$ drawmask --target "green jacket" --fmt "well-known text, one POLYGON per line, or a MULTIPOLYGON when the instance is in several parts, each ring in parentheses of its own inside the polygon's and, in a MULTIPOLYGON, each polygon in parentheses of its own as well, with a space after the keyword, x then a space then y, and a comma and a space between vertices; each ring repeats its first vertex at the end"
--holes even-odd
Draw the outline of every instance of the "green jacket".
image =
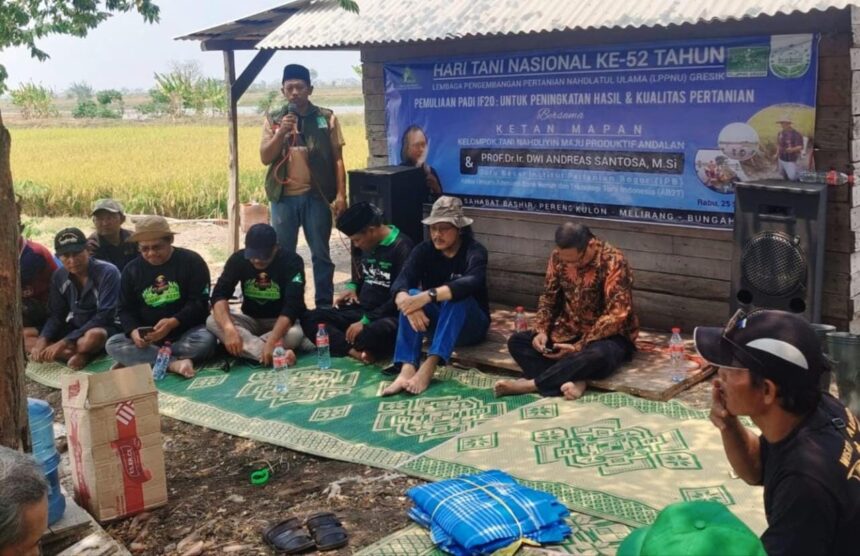
MULTIPOLYGON (((327 202, 331 203, 335 198, 337 193, 335 166, 334 147, 331 142, 331 130, 329 125, 333 111, 310 104, 310 108, 304 116, 299 115, 299 127, 302 131, 302 137, 308 149, 308 155, 312 188, 323 195, 327 202)), ((280 155, 269 165, 265 180, 265 185, 267 197, 270 202, 276 202, 281 198, 283 191, 283 184, 286 180, 288 173, 288 162, 278 166, 287 152, 287 148, 284 144, 280 155)), ((270 114, 271 121, 280 121, 287 113, 287 105, 270 114)))

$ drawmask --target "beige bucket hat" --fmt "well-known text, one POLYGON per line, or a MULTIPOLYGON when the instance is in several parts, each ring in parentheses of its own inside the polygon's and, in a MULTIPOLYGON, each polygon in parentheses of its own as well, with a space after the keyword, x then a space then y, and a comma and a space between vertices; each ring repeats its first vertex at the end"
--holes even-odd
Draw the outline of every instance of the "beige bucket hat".
POLYGON ((171 230, 167 221, 164 217, 156 215, 143 217, 135 223, 135 231, 129 239, 134 242, 149 241, 165 237, 171 237, 178 233, 171 230))
POLYGON ((434 202, 430 215, 421 222, 427 226, 442 222, 447 222, 459 228, 469 226, 473 223, 473 219, 469 218, 464 215, 462 203, 459 198, 448 196, 442 196, 434 202))

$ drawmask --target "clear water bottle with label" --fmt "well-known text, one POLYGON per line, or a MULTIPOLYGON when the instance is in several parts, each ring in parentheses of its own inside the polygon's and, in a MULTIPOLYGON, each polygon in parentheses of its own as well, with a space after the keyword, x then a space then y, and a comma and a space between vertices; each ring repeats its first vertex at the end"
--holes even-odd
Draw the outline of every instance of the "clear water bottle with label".
POLYGON ((171 342, 166 341, 159 350, 154 366, 152 368, 152 373, 154 381, 159 381, 165 378, 167 373, 168 367, 172 353, 171 342))
POLYGON ((671 368, 671 380, 675 383, 685 380, 685 350, 684 343, 680 335, 681 329, 678 327, 672 327, 672 335, 669 342, 669 349, 671 368))
POLYGON ((289 387, 288 383, 289 373, 289 367, 287 355, 287 351, 283 346, 282 342, 278 342, 273 351, 273 364, 275 380, 274 379, 275 391, 279 394, 287 394, 289 387))
POLYGON ((514 332, 527 332, 529 328, 528 319, 525 313, 523 306, 517 306, 515 310, 514 321, 514 332))
POLYGON ((324 323, 319 323, 316 337, 316 341, 318 364, 319 369, 323 370, 331 368, 331 362, 329 342, 329 337, 324 323))

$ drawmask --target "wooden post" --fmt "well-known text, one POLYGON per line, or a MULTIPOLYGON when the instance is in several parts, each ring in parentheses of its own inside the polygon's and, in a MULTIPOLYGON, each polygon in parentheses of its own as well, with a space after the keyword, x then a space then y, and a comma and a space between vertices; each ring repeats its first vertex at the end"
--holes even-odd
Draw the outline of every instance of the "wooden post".
POLYGON ((233 85, 235 81, 235 67, 234 50, 224 50, 225 77, 228 103, 228 143, 229 159, 228 166, 229 170, 228 201, 227 209, 228 213, 228 249, 231 254, 240 248, 239 237, 240 214, 239 195, 238 136, 237 107, 237 100, 233 93, 233 85))
POLYGON ((5 217, 0 219, 0 316, 0 367, 0 444, 15 449, 30 450, 24 374, 25 366, 23 347, 18 241, 19 236, 17 207, 15 201, 10 164, 11 137, 4 125, 0 113, 0 211, 5 217))

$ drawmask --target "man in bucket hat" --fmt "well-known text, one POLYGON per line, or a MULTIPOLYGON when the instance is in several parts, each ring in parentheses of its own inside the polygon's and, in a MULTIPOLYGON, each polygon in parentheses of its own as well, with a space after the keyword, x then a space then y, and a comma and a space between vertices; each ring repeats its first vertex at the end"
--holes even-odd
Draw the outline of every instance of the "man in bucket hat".
POLYGON ((304 299, 305 283, 304 262, 298 254, 285 250, 278 245, 275 231, 269 224, 259 223, 250 227, 245 236, 245 248, 230 256, 212 292, 212 313, 207 320, 207 329, 217 336, 231 355, 252 360, 266 366, 273 365, 273 353, 279 341, 286 350, 289 364, 294 364, 296 359, 294 350, 299 348, 305 338, 299 320, 307 310, 304 299), (243 290, 241 312, 231 312, 228 304, 238 283, 243 290))
POLYGON ((49 296, 49 315, 36 343, 30 351, 30 359, 37 362, 66 361, 70 368, 77 370, 83 368, 94 355, 102 351, 108 338, 119 331, 116 320, 120 286, 120 273, 113 264, 91 258, 87 250, 87 241, 82 231, 76 228, 65 228, 55 235, 55 253, 64 265, 52 274, 49 296))
POLYGON ((829 368, 815 331, 804 319, 795 314, 773 310, 758 310, 748 314, 738 311, 725 327, 697 327, 694 334, 696 348, 705 360, 720 367, 712 389, 711 420, 720 431, 727 458, 738 475, 748 483, 764 486, 764 502, 768 526, 761 538, 768 554, 857 554, 856 535, 860 527, 860 424, 853 414, 832 396, 820 392, 818 386, 820 375, 829 368), (739 416, 749 416, 762 432, 758 436, 740 423, 739 416))
POLYGON ((94 205, 91 215, 96 229, 88 238, 87 248, 92 257, 112 263, 121 271, 127 263, 136 258, 138 254, 136 244, 130 240, 132 232, 121 227, 126 220, 122 205, 112 198, 99 199, 94 205))
POLYGON ((427 389, 438 365, 448 360, 455 346, 477 344, 485 339, 490 321, 486 277, 487 249, 473 238, 471 229, 472 219, 464 215, 461 200, 455 197, 442 196, 433 205, 430 216, 422 221, 430 230, 430 238, 415 247, 406 261, 402 271, 392 286, 397 307, 400 312, 394 362, 402 365, 398 378, 382 392, 384 396, 404 391, 417 395, 427 389), (424 334, 431 338, 427 359, 419 365, 424 334))
POLYGON ((160 216, 148 216, 139 220, 130 239, 138 244, 140 256, 129 263, 122 272, 119 315, 123 333, 112 336, 105 347, 108 353, 121 367, 147 363, 154 364, 160 346, 166 341, 172 341, 172 354, 168 370, 189 378, 195 375, 194 366, 207 358, 215 347, 216 339, 204 326, 209 312, 208 304, 210 277, 208 267, 200 255, 190 250, 173 246, 174 234, 166 219, 160 216))
POLYGON ((780 125, 782 129, 778 132, 777 139, 777 159, 780 171, 787 180, 794 181, 798 180, 797 162, 800 157, 803 150, 803 136, 796 130, 792 127, 793 123, 790 114, 784 113, 777 121, 780 125))

